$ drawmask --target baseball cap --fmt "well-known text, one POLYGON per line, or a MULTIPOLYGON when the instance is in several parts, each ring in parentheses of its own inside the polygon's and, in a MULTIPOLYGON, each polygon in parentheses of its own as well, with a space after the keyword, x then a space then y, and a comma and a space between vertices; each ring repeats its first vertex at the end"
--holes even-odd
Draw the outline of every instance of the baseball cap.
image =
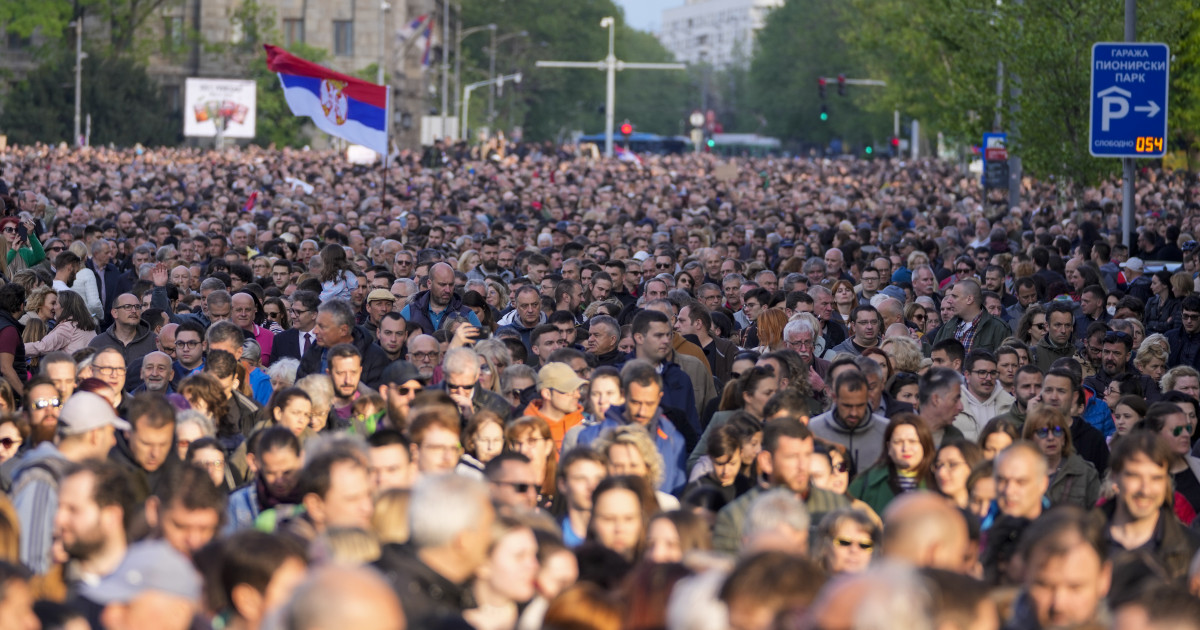
POLYGON ((391 363, 383 372, 379 383, 390 386, 398 386, 411 381, 417 381, 423 384, 427 384, 428 378, 421 375, 416 366, 407 361, 402 360, 398 360, 391 363))
POLYGON ((394 295, 387 290, 383 289, 374 289, 368 294, 367 303, 378 301, 385 301, 394 302, 396 299, 394 295))
POLYGON ((643 250, 638 251, 631 257, 639 262, 644 262, 648 257, 649 259, 651 255, 647 252, 643 250))
POLYGON ((1126 262, 1121 265, 1124 268, 1139 272, 1144 271, 1144 263, 1139 257, 1131 257, 1126 262))
POLYGON ((779 247, 780 249, 787 248, 795 248, 795 243, 791 240, 784 240, 780 242, 779 247))
POLYGON ((83 434, 101 427, 110 425, 119 430, 130 430, 130 424, 117 416, 110 402, 97 394, 85 391, 76 391, 65 403, 61 408, 58 420, 58 434, 66 436, 83 434))
POLYGON ((128 603, 147 591, 156 591, 198 602, 202 593, 202 580, 190 561, 163 540, 151 540, 129 546, 125 556, 115 571, 94 584, 84 584, 81 588, 82 594, 89 599, 103 605, 114 603, 128 603))
POLYGON ((539 390, 548 388, 562 392, 573 392, 586 383, 586 380, 581 378, 565 363, 553 362, 547 364, 541 368, 538 374, 537 385, 539 390))

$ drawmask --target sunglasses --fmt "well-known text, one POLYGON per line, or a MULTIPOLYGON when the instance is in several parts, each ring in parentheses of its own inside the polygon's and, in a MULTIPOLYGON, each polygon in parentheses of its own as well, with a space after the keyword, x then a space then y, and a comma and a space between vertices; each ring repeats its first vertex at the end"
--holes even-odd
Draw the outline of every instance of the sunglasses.
POLYGON ((1046 439, 1052 434, 1056 437, 1060 438, 1064 435, 1064 431, 1062 427, 1059 427, 1045 427, 1037 429, 1034 433, 1037 438, 1042 439, 1046 439))
POLYGON ((65 248, 61 246, 55 246, 53 247, 45 248, 45 251, 50 252, 60 252, 65 250, 65 248))
POLYGON ((54 397, 52 398, 35 400, 33 404, 34 409, 40 410, 49 407, 57 408, 61 406, 60 398, 54 397))
POLYGON ((1175 427, 1172 431, 1173 436, 1178 437, 1182 434, 1186 433, 1189 436, 1193 434, 1194 428, 1192 425, 1188 424, 1189 425, 1184 425, 1175 427))
POLYGON ((4 438, 0 438, 0 447, 7 449, 11 448, 15 445, 19 445, 24 441, 19 438, 6 437, 4 438))
POLYGON ((849 466, 846 462, 842 461, 832 466, 832 471, 839 474, 845 473, 849 470, 849 466))
POLYGON ((397 393, 402 396, 407 396, 411 394, 416 394, 423 390, 419 387, 412 388, 406 387, 397 387, 397 393))
POLYGON ((853 545, 857 545, 859 549, 866 551, 872 550, 874 545, 873 542, 852 541, 847 539, 838 538, 835 542, 842 547, 849 547, 853 545))
POLYGON ((493 481, 494 484, 508 486, 512 488, 519 494, 524 494, 536 489, 535 484, 503 481, 493 481))

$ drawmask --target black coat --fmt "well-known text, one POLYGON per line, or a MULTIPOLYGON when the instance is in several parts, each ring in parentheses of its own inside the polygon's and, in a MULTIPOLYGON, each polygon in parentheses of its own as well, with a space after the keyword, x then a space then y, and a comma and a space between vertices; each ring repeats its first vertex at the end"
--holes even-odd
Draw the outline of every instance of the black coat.
POLYGON ((414 548, 409 545, 387 544, 382 547, 380 558, 373 564, 392 585, 401 601, 408 628, 465 627, 461 612, 475 606, 473 595, 468 585, 452 582, 433 570, 419 559, 414 548))
MULTIPOLYGON (((371 388, 378 389, 384 370, 391 362, 385 351, 378 345, 372 342, 370 334, 361 327, 356 326, 352 331, 353 335, 352 343, 359 351, 362 357, 362 375, 360 380, 371 388)), ((314 344, 302 358, 297 373, 297 379, 302 378, 310 374, 318 374, 325 373, 322 369, 322 359, 327 349, 314 344)))
POLYGON ((298 360, 302 358, 301 351, 300 332, 296 327, 285 331, 279 334, 275 335, 272 350, 272 360, 277 360, 283 358, 293 358, 298 360))

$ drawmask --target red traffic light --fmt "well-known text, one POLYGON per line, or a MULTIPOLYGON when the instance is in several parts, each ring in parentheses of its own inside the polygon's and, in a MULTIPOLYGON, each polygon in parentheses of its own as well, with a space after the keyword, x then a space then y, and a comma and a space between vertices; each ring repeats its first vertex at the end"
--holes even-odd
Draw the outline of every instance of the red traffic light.
POLYGON ((620 132, 624 135, 631 135, 633 132, 633 125, 629 123, 623 123, 620 127, 620 132))
POLYGON ((818 80, 818 85, 823 88, 826 84, 826 79, 823 77, 819 77, 818 80))
POLYGON ((844 97, 845 93, 846 79, 844 74, 840 74, 837 76, 838 88, 838 95, 844 97))
POLYGON ((900 139, 897 137, 893 137, 890 139, 890 143, 893 148, 898 148, 900 145, 900 139))

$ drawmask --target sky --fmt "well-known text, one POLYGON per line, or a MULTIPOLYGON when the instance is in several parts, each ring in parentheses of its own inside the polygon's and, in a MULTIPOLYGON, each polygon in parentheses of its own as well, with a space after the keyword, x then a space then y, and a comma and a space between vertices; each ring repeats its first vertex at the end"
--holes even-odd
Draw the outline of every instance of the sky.
POLYGON ((661 14, 663 9, 683 5, 686 0, 614 0, 624 11, 627 23, 640 30, 656 32, 661 22, 661 14))

